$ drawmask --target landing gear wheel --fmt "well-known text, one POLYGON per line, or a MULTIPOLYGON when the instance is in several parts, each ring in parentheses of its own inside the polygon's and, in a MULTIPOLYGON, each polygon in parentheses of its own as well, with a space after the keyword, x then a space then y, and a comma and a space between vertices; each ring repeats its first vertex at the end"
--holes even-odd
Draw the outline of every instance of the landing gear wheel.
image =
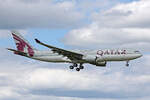
POLYGON ((73 66, 76 67, 79 65, 75 63, 74 62, 73 66))
POLYGON ((126 64, 127 68, 129 65, 130 64, 126 64))
POLYGON ((69 66, 70 69, 74 69, 74 66, 69 66))
POLYGON ((84 69, 84 65, 83 67, 81 64, 80 69, 84 69))
POLYGON ((76 68, 76 71, 80 71, 80 68, 76 68))

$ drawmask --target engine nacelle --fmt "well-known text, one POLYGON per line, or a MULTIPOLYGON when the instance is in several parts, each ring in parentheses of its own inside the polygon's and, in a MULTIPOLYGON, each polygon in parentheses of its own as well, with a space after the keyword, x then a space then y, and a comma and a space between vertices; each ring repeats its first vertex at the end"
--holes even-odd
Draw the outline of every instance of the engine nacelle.
POLYGON ((88 63, 98 66, 104 66, 105 68, 106 64, 106 60, 105 62, 102 57, 90 56, 86 56, 82 58, 88 63))
POLYGON ((102 67, 106 67, 107 62, 105 61, 101 62, 99 62, 91 63, 91 64, 102 67))

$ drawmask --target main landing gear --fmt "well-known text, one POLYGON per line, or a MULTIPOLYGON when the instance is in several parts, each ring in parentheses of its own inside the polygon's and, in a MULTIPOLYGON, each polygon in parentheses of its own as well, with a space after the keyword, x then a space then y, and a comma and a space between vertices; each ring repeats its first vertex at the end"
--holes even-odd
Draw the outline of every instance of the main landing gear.
POLYGON ((126 65, 128 68, 129 64, 129 61, 126 61, 126 65))
POLYGON ((84 68, 83 64, 80 64, 78 67, 78 64, 74 63, 73 65, 69 66, 70 69, 74 69, 76 66, 76 71, 80 71, 81 69, 85 69, 84 68))

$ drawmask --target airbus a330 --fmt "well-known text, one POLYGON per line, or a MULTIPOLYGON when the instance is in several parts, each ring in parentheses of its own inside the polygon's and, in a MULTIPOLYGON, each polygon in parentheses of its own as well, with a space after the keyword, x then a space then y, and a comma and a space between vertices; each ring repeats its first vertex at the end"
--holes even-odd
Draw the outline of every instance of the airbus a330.
POLYGON ((129 66, 129 61, 140 57, 143 55, 137 50, 117 49, 110 49, 100 50, 102 49, 96 50, 67 50, 49 45, 46 44, 42 42, 37 39, 34 40, 39 44, 49 48, 51 50, 45 51, 38 50, 33 47, 29 44, 27 40, 26 41, 22 35, 18 32, 16 31, 12 31, 12 35, 14 39, 16 44, 17 50, 8 48, 8 50, 13 51, 14 53, 14 54, 27 57, 33 59, 47 62, 62 63, 70 63, 72 64, 68 67, 71 69, 77 68, 76 69, 76 71, 79 71, 84 68, 83 64, 88 63, 88 64, 92 64, 101 67, 105 67, 107 63, 107 62, 114 61, 126 61, 126 66, 129 66))

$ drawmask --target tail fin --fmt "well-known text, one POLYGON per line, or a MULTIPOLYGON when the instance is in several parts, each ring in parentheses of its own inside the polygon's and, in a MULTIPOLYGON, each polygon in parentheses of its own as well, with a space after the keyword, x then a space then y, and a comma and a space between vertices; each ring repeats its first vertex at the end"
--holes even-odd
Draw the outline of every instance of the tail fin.
POLYGON ((16 44, 17 50, 21 52, 28 53, 30 57, 31 55, 31 57, 34 56, 34 48, 28 43, 29 42, 22 37, 24 36, 21 36, 19 32, 15 31, 12 31, 12 35, 16 44))

